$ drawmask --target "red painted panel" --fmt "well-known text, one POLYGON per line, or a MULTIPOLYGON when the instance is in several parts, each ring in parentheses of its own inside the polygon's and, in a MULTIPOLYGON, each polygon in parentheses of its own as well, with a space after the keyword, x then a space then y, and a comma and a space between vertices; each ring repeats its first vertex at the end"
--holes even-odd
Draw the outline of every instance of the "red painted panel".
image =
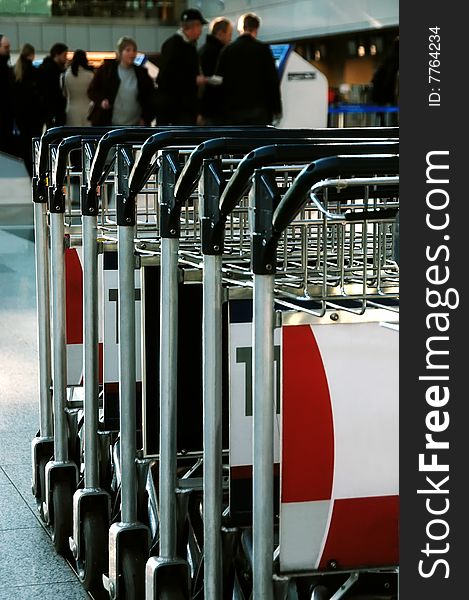
POLYGON ((282 442, 282 502, 297 502, 330 499, 332 490, 334 462, 334 441, 333 418, 329 388, 321 355, 311 327, 305 324, 304 326, 283 327, 283 348, 282 363, 283 367, 282 442))
POLYGON ((81 263, 76 249, 67 249, 65 253, 66 291, 66 344, 83 344, 83 306, 82 302, 83 296, 83 275, 81 263))
POLYGON ((398 565, 398 530, 399 496, 376 497, 341 499, 335 500, 328 535, 320 563, 320 568, 327 568, 331 560, 335 561, 340 569, 344 568, 389 566, 398 565))

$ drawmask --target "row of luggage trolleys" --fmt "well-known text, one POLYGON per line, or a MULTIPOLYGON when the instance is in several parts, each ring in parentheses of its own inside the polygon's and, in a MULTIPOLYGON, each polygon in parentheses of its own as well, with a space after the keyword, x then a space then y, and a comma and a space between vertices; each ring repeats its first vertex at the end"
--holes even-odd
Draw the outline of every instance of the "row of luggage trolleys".
POLYGON ((79 578, 90 593, 122 599, 284 600, 397 597, 398 550, 398 398, 397 391, 399 266, 398 130, 389 128, 300 130, 265 128, 63 128, 51 129, 34 142, 35 174, 33 181, 38 313, 40 430, 32 442, 32 489, 57 551, 75 562, 79 578))

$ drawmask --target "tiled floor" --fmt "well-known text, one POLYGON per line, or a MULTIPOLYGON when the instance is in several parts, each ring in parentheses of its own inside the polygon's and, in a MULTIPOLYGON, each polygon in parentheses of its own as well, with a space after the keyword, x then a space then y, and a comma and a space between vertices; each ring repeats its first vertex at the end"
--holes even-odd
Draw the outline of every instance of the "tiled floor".
POLYGON ((0 228, 0 600, 84 600, 89 598, 66 561, 56 555, 51 542, 40 521, 31 492, 31 468, 30 443, 38 428, 36 323, 35 300, 34 245, 31 240, 32 232, 12 232, 0 228))

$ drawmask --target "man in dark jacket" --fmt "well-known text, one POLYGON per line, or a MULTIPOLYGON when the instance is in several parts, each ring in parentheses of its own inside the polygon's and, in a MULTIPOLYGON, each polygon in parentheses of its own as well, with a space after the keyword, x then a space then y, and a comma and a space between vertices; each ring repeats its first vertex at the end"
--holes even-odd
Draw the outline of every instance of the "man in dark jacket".
POLYGON ((12 69, 9 64, 10 56, 10 40, 4 35, 0 33, 0 151, 14 154, 13 141, 14 113, 14 102, 13 98, 14 88, 14 78, 12 69))
POLYGON ((62 91, 61 80, 61 76, 65 69, 68 47, 62 43, 56 43, 51 47, 49 56, 45 58, 39 68, 40 78, 40 87, 44 105, 46 111, 45 120, 47 128, 64 125, 66 121, 66 116, 65 112, 66 104, 66 100, 62 91))
POLYGON ((241 35, 231 44, 225 46, 221 52, 216 73, 224 79, 221 86, 223 97, 223 110, 226 123, 234 125, 268 125, 281 114, 281 103, 279 79, 273 56, 268 45, 256 39, 261 21, 253 12, 241 16, 238 22, 238 29, 241 35))
POLYGON ((211 21, 205 43, 199 51, 200 66, 204 75, 209 78, 203 90, 200 108, 201 120, 204 125, 217 125, 221 120, 221 90, 219 85, 213 80, 220 53, 224 46, 231 42, 233 26, 230 20, 224 17, 219 17, 211 21))
POLYGON ((206 77, 201 74, 196 46, 197 41, 201 35, 203 26, 207 22, 198 9, 186 9, 181 16, 181 25, 178 32, 165 41, 162 47, 157 84, 157 125, 171 124, 176 125, 195 125, 198 113, 198 87, 206 82, 206 77))

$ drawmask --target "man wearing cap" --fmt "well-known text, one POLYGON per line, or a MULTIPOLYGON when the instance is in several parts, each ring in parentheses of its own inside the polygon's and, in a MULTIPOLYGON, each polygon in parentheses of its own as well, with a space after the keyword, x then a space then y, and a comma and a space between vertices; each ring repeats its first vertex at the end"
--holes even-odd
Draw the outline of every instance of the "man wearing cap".
POLYGON ((182 13, 180 28, 175 34, 165 41, 162 47, 157 84, 157 102, 156 106, 157 124, 162 125, 170 124, 177 125, 195 125, 198 111, 198 87, 206 83, 206 77, 201 74, 196 46, 196 43, 202 32, 203 25, 208 23, 198 9, 187 9, 182 13))

